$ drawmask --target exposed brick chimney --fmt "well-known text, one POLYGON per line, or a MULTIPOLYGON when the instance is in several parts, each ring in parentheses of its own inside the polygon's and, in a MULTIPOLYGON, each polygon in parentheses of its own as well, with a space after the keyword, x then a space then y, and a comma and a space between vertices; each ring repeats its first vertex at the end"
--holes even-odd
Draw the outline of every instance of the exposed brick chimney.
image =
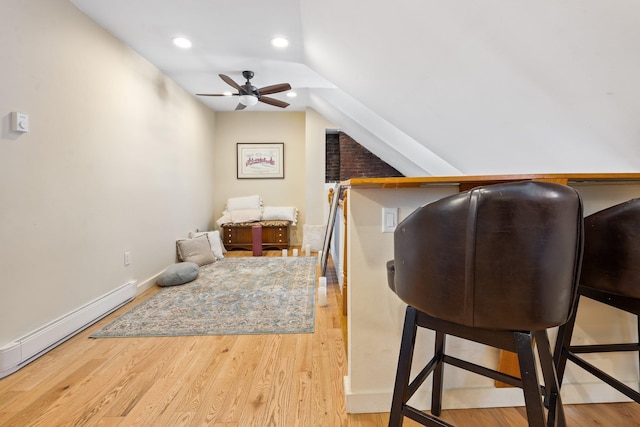
POLYGON ((371 177, 402 177, 402 174, 352 139, 350 136, 342 132, 335 134, 328 134, 326 140, 326 182, 335 182, 347 180, 352 178, 371 177))

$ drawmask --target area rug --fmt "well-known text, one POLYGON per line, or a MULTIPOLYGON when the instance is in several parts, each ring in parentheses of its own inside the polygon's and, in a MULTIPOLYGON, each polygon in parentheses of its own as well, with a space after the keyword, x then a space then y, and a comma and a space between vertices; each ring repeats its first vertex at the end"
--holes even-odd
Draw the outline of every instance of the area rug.
POLYGON ((317 257, 229 257, 201 267, 197 280, 183 285, 164 288, 108 325, 93 334, 92 338, 111 337, 173 336, 190 335, 267 334, 311 333, 314 329, 315 282, 317 257))

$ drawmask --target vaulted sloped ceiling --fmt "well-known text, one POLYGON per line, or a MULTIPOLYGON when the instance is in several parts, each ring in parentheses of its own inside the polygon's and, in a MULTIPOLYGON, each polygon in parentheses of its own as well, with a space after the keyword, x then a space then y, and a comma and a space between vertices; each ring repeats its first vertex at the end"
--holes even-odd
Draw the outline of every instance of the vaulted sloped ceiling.
MULTIPOLYGON (((633 0, 444 0, 397 0, 390 2, 355 0, 248 0, 244 2, 191 0, 173 1, 73 0, 77 6, 161 68, 193 94, 206 85, 213 90, 223 90, 215 75, 222 72, 237 77, 242 69, 251 67, 266 85, 288 80, 302 95, 292 109, 312 107, 349 133, 353 138, 406 175, 430 175, 565 172, 623 172, 640 171, 640 2, 633 0), (127 27, 149 27, 148 33, 160 35, 166 27, 176 31, 180 25, 168 23, 172 16, 198 39, 210 41, 201 58, 187 57, 179 64, 168 54, 160 53, 159 40, 142 42, 144 35, 127 27), (295 51, 285 54, 268 50, 263 39, 287 30, 295 51), (135 5, 145 4, 147 15, 136 14, 135 5), (182 8, 179 14, 163 11, 178 4, 182 8), (162 15, 162 23, 153 20, 162 15)), ((229 103, 209 106, 219 110, 236 106, 229 103)))

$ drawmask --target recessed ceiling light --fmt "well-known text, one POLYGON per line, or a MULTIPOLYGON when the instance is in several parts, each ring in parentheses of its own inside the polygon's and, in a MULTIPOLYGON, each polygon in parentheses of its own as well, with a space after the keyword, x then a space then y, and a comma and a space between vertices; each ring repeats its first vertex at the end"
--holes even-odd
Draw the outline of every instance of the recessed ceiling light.
POLYGON ((288 46, 289 42, 288 40, 282 37, 276 37, 271 40, 271 42, 273 46, 281 48, 286 47, 288 46))
POLYGON ((292 91, 286 94, 287 97, 293 98, 297 97, 297 93, 292 91))
POLYGON ((181 48, 185 48, 186 49, 191 47, 192 46, 192 42, 188 39, 184 37, 174 37, 172 40, 174 44, 175 45, 181 48))
POLYGON ((232 92, 227 91, 222 93, 224 94, 222 95, 227 96, 231 96, 233 95, 232 92))

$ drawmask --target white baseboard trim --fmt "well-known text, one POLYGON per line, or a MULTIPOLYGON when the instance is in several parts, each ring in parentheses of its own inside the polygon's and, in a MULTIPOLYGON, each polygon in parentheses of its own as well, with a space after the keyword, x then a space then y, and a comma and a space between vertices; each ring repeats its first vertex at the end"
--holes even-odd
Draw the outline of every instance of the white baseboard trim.
POLYGON ((142 282, 137 285, 137 295, 139 295, 145 291, 155 286, 158 278, 162 272, 159 273, 149 278, 142 282))
MULTIPOLYGON (((444 390, 443 395, 443 409, 462 409, 525 406, 521 388, 491 388, 477 388, 444 390)), ((562 388, 563 405, 572 404, 625 402, 633 401, 603 382, 598 383, 564 384, 562 388)), ((367 413, 390 412, 392 392, 363 392, 355 393, 351 390, 349 377, 344 376, 345 406, 347 413, 367 413)), ((431 389, 428 379, 408 403, 420 410, 429 410, 431 401, 431 389)), ((633 388, 638 388, 637 384, 626 383, 633 388)))
POLYGON ((0 347, 0 378, 4 378, 73 336, 113 311, 133 299, 136 295, 137 282, 135 280, 129 282, 38 329, 29 333, 14 341, 0 347))

